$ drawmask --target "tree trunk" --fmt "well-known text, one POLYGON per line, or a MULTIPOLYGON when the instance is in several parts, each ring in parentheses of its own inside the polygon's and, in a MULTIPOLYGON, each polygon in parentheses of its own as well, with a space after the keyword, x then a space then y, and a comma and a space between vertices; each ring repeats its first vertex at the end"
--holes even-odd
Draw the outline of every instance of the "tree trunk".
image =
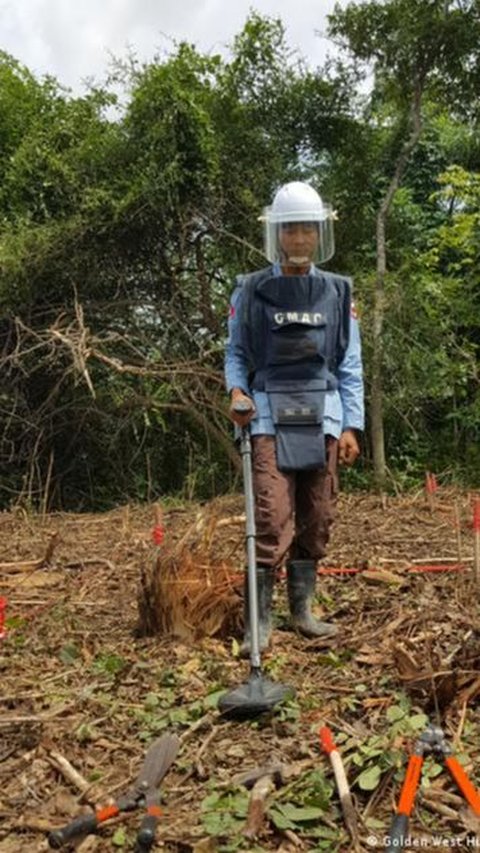
POLYGON ((376 238, 377 242, 377 272, 374 295, 372 332, 373 338, 372 361, 371 398, 370 406, 371 438, 375 485, 381 492, 384 488, 386 476, 386 466, 385 443, 383 411, 383 326, 385 307, 385 284, 386 262, 385 233, 385 216, 380 213, 377 218, 376 238))
POLYGON ((376 231, 377 263, 373 310, 372 374, 370 411, 372 452, 375 484, 378 490, 382 491, 385 486, 387 470, 385 449, 383 375, 383 328, 386 304, 385 283, 387 268, 386 225, 391 205, 402 178, 408 159, 415 147, 421 134, 421 116, 422 82, 417 80, 412 99, 410 120, 411 124, 411 132, 404 144, 396 161, 393 175, 377 214, 376 231))

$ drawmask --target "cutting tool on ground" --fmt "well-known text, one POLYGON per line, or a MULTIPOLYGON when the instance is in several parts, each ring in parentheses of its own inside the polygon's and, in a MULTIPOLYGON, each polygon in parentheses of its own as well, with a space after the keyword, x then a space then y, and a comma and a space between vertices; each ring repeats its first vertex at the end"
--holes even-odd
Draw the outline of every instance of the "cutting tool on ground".
POLYGON ((136 853, 145 853, 151 849, 154 842, 157 823, 161 815, 159 785, 175 760, 180 744, 179 737, 168 733, 156 739, 150 746, 138 776, 132 787, 113 804, 98 809, 90 814, 81 815, 65 826, 51 831, 48 836, 49 846, 54 849, 59 849, 66 843, 82 835, 94 833, 102 823, 123 813, 130 812, 143 807, 146 811, 136 838, 136 853))
POLYGON ((392 824, 386 849, 387 853, 398 853, 404 849, 408 838, 408 826, 421 776, 425 756, 431 755, 448 769, 459 789, 476 815, 480 815, 480 793, 472 783, 462 766, 452 752, 451 748, 447 742, 443 731, 441 727, 430 724, 424 731, 415 743, 412 755, 410 756, 396 814, 392 824))

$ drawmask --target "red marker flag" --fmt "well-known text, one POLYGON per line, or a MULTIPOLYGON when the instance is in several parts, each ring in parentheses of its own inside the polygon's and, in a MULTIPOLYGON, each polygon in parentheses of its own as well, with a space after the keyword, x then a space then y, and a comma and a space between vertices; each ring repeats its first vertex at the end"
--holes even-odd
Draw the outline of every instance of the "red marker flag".
POLYGON ((160 503, 156 503, 154 507, 155 523, 152 532, 152 537, 154 544, 158 546, 162 545, 164 540, 165 530, 163 520, 163 509, 160 503))
POLYGON ((152 531, 152 538, 155 545, 162 545, 164 538, 164 529, 161 525, 156 525, 152 531))

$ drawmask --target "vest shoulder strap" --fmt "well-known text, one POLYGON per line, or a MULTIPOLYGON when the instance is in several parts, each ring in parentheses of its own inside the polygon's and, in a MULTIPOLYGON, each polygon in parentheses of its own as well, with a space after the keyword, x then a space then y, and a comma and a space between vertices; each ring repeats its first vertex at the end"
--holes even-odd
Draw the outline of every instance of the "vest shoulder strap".
POLYGON ((252 322, 252 312, 253 294, 258 284, 272 276, 272 267, 268 266, 260 270, 237 276, 236 281, 236 286, 241 287, 243 292, 242 305, 242 319, 248 328, 252 322))
POLYGON ((317 270, 327 284, 331 286, 336 292, 339 303, 339 319, 336 346, 335 347, 335 370, 344 358, 349 343, 350 335, 350 320, 352 297, 352 291, 353 283, 351 278, 337 274, 321 270, 317 270))

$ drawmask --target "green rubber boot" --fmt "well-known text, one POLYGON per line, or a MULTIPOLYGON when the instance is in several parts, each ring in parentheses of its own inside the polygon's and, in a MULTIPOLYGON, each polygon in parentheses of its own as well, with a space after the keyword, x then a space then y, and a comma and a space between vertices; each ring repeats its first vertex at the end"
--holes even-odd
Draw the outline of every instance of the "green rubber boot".
POLYGON ((336 636, 338 630, 336 626, 316 619, 311 612, 311 601, 314 595, 316 582, 316 562, 312 560, 293 560, 287 564, 287 589, 291 618, 291 623, 293 627, 305 636, 311 638, 324 638, 336 636))
MULTIPOLYGON (((258 611, 259 617, 259 648, 260 654, 269 648, 272 627, 271 612, 273 592, 275 577, 275 571, 271 567, 257 566, 258 611)), ((249 657, 251 650, 251 640, 249 606, 248 575, 246 571, 245 575, 244 596, 244 622, 245 626, 244 639, 240 649, 240 655, 243 659, 249 657)))

